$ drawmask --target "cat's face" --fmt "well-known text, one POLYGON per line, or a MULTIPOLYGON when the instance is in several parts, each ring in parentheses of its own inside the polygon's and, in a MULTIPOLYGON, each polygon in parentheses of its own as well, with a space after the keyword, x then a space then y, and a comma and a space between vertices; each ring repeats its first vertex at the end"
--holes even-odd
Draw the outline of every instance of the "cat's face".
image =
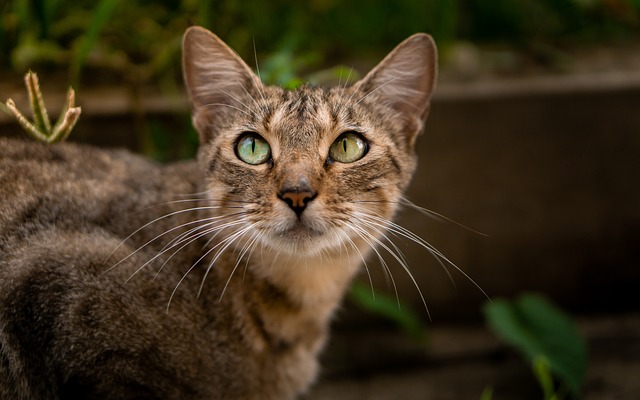
POLYGON ((364 79, 352 86, 328 89, 305 87, 291 91, 262 85, 242 60, 214 35, 201 28, 191 28, 184 37, 184 62, 185 78, 194 110, 193 121, 201 137, 200 163, 206 171, 208 196, 221 214, 232 215, 226 222, 240 243, 250 247, 256 244, 282 254, 304 257, 342 251, 352 252, 365 245, 372 245, 385 229, 415 168, 414 143, 428 111, 429 99, 435 80, 435 47, 427 35, 416 35, 401 44, 364 79))

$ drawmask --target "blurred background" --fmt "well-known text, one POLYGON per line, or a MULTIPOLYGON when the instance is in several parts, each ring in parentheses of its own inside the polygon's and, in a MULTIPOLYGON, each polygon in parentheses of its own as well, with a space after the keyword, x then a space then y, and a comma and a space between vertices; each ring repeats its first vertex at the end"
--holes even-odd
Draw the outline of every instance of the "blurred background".
MULTIPOLYGON (((181 82, 180 45, 182 32, 193 23, 209 28, 235 49, 252 68, 258 64, 264 82, 293 88, 306 81, 321 85, 360 78, 400 41, 416 32, 432 33, 439 47, 440 77, 426 131, 418 145, 420 164, 407 197, 414 203, 456 221, 425 215, 409 207, 400 214, 400 223, 435 246, 464 272, 444 263, 452 278, 426 250, 400 237, 394 241, 403 252, 429 308, 429 315, 413 282, 392 257, 387 257, 398 293, 375 260, 370 260, 371 284, 365 275, 336 317, 335 333, 324 358, 325 374, 308 399, 350 398, 375 399, 490 399, 509 399, 550 398, 529 364, 489 317, 490 303, 476 284, 497 302, 531 292, 544 297, 574 321, 589 355, 584 367, 580 394, 562 393, 556 398, 625 399, 640 398, 640 306, 638 258, 640 237, 640 0, 377 0, 363 1, 313 0, 306 2, 209 0, 135 1, 113 0, 0 0, 0 99, 13 98, 22 110, 29 108, 21 79, 28 68, 38 72, 51 116, 59 113, 68 84, 74 86, 83 114, 70 140, 110 147, 127 147, 162 162, 193 157, 197 144, 181 82), (377 300, 366 293, 373 286, 377 300)), ((21 135, 19 127, 0 106, 0 135, 21 135)), ((564 380, 551 360, 551 369, 560 392, 564 380)))

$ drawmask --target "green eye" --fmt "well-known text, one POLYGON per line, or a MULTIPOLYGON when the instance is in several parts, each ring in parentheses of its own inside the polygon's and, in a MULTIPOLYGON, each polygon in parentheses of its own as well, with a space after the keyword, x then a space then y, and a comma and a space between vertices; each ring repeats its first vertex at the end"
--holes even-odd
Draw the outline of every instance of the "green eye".
POLYGON ((330 148, 329 155, 331 159, 343 163, 352 163, 362 158, 366 153, 368 149, 367 143, 361 135, 355 132, 346 132, 339 136, 333 143, 330 148))
POLYGON ((258 165, 267 162, 271 156, 270 146, 258 133, 249 132, 242 135, 236 146, 236 154, 239 159, 251 165, 258 165))

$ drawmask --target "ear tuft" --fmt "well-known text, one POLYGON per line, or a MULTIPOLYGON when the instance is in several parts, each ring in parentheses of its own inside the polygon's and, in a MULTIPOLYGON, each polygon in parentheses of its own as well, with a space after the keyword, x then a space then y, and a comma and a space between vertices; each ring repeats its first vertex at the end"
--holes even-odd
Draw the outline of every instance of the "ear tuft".
POLYGON ((194 26, 187 30, 183 38, 183 75, 192 108, 194 125, 200 134, 201 140, 205 141, 214 133, 217 122, 242 109, 242 103, 238 100, 244 97, 247 93, 252 94, 260 90, 261 84, 258 78, 241 58, 219 38, 205 28, 194 26))
POLYGON ((436 46, 430 35, 419 33, 411 36, 402 42, 393 50, 372 70, 361 81, 356 84, 363 95, 362 99, 372 96, 375 101, 382 102, 398 112, 405 122, 405 133, 412 146, 416 136, 422 130, 424 121, 429 111, 430 100, 437 77, 437 51, 436 46))

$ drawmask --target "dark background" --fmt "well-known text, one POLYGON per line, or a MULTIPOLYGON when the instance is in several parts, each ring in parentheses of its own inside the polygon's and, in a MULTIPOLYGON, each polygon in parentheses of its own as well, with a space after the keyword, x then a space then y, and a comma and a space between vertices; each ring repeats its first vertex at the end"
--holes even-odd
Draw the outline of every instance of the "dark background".
MULTIPOLYGON (((180 38, 185 28, 193 23, 207 26, 230 45, 253 67, 257 59, 263 81, 295 88, 304 79, 321 84, 361 76, 399 42, 416 31, 432 33, 439 45, 441 77, 425 132, 418 145, 420 163, 407 197, 412 201, 467 226, 431 218, 408 208, 401 212, 398 222, 434 245, 476 282, 491 298, 512 297, 530 291, 545 295, 581 322, 594 358, 589 368, 604 367, 612 360, 633 359, 618 370, 638 373, 640 329, 628 320, 639 321, 640 165, 640 2, 636 0, 397 0, 350 1, 314 0, 310 2, 205 0, 157 1, 0 0, 0 99, 14 98, 22 110, 27 108, 21 77, 30 67, 39 73, 50 115, 58 115, 67 85, 74 85, 83 114, 70 140, 110 147, 127 147, 161 161, 192 157, 197 146, 180 80, 180 38), (603 319, 620 329, 595 329, 603 319), (598 347, 598 343, 617 342, 624 347, 598 347)), ((344 376, 374 374, 365 367, 408 370, 418 365, 432 367, 439 350, 457 348, 447 341, 431 345, 427 362, 421 348, 406 348, 407 337, 381 316, 363 310, 349 297, 346 308, 337 315, 336 336, 328 352, 328 369, 344 376), (381 339, 345 342, 354 332, 362 338, 365 333, 378 332, 381 339), (362 350, 365 343, 389 346, 389 351, 362 350), (358 358, 358 348, 369 355, 358 358)), ((427 330, 437 337, 442 327, 459 326, 482 329, 482 307, 488 299, 464 276, 450 267, 453 283, 429 253, 404 239, 397 239, 430 309, 431 323, 413 284, 393 258, 388 258, 405 310, 427 323, 427 330)), ((638 392, 611 384, 615 372, 590 374, 591 399, 615 387, 624 399, 638 392)), ((496 360, 495 347, 482 345, 450 357, 489 357, 473 367, 478 371, 496 360)), ((375 292, 396 297, 381 268, 371 261, 375 292)), ((20 129, 0 108, 0 134, 19 135, 20 129)), ((510 373, 502 370, 477 379, 505 379, 510 373)), ((481 333, 460 339, 474 344, 481 333)))

